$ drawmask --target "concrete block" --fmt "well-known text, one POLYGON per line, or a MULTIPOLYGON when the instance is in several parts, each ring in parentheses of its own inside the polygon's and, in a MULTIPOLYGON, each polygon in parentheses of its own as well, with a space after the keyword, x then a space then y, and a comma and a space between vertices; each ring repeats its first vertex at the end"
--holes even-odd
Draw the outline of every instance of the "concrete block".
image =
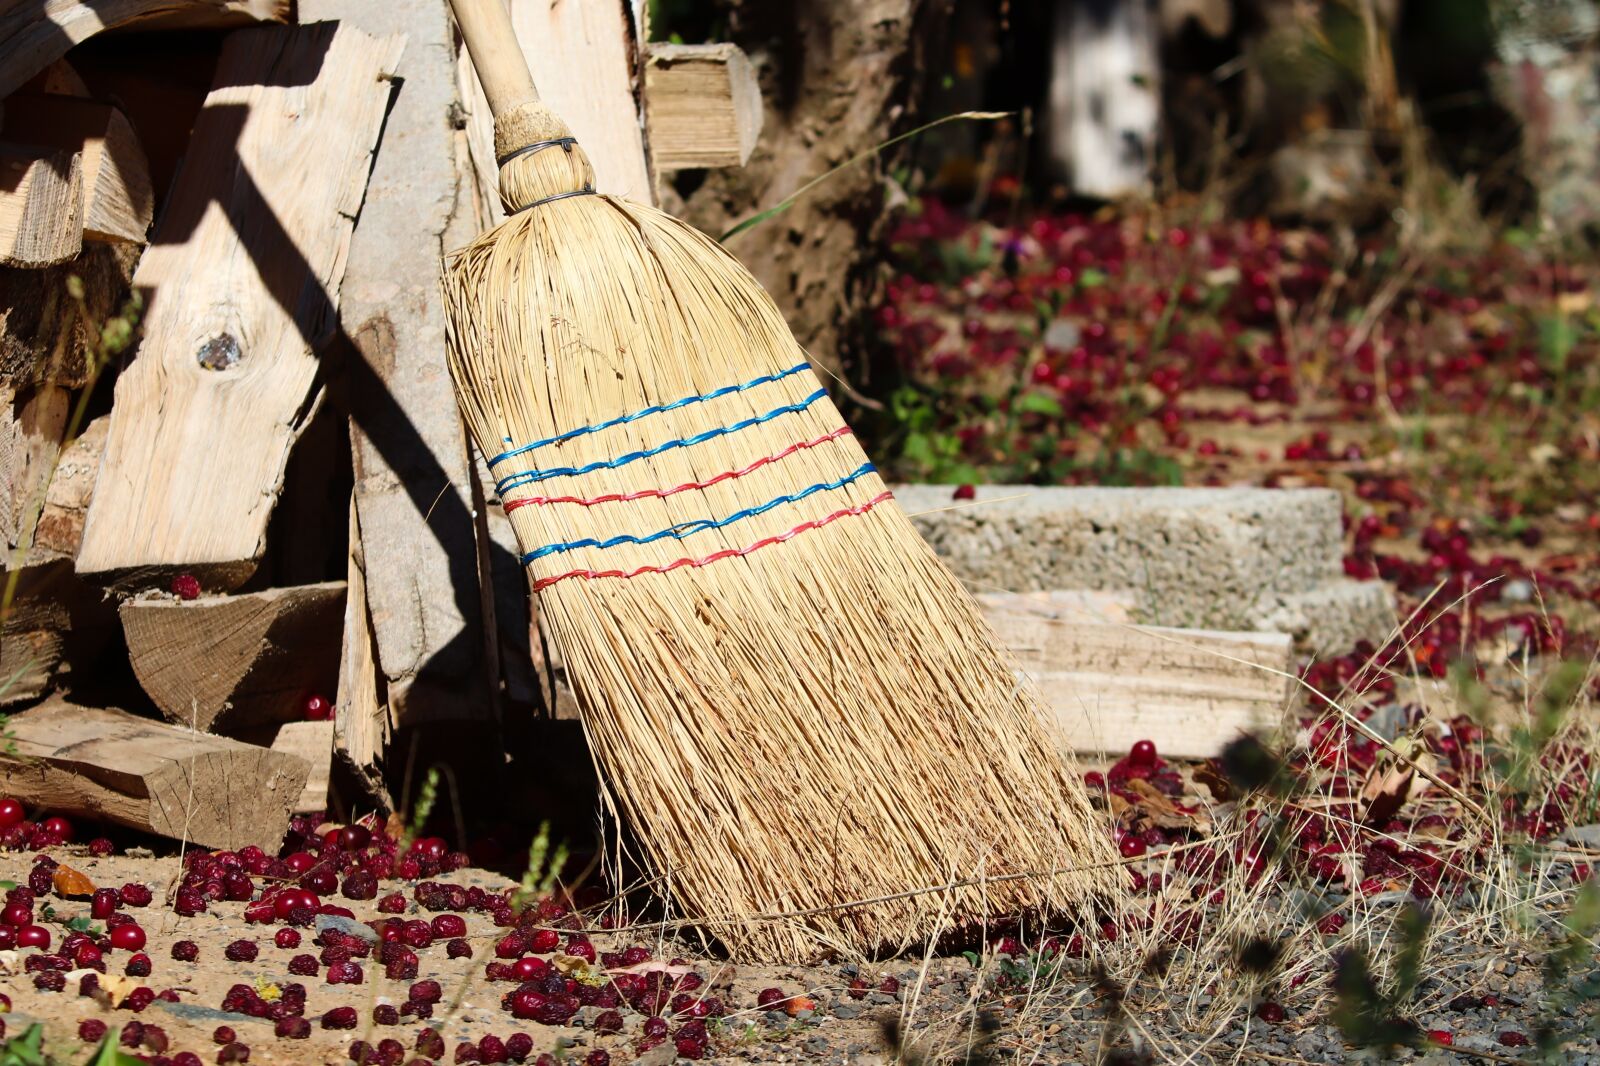
POLYGON ((1136 596, 1138 621, 1152 625, 1224 630, 1267 630, 1292 634, 1300 650, 1342 654, 1358 639, 1382 640, 1395 622, 1392 595, 1378 582, 1356 583, 1343 577, 1339 494, 1327 489, 1183 488, 1134 489, 980 485, 974 501, 953 501, 950 486, 911 485, 894 488, 899 502, 934 549, 974 591, 1125 590, 1136 596))

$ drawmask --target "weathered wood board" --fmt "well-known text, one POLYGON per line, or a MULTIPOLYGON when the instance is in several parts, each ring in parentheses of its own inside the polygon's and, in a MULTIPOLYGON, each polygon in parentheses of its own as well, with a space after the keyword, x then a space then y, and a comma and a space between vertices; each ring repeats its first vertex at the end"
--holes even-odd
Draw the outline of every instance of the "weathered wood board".
POLYGON ((315 404, 318 363, 313 346, 334 329, 339 287, 403 42, 399 37, 374 38, 350 26, 327 24, 237 31, 225 42, 216 79, 153 243, 140 262, 133 284, 151 294, 137 355, 118 378, 109 435, 79 554, 79 571, 107 583, 136 585, 177 567, 195 572, 211 589, 234 589, 254 571, 291 448, 315 404))

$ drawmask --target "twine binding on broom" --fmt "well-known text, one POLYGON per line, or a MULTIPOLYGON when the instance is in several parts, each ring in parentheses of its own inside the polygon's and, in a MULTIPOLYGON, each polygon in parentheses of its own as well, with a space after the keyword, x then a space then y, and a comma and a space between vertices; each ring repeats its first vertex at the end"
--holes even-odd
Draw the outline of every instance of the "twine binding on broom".
POLYGON ((555 212, 522 208, 593 187, 581 146, 514 155, 514 148, 570 134, 545 108, 528 104, 496 119, 508 220, 446 259, 443 280, 450 362, 467 424, 492 467, 538 598, 542 626, 562 651, 610 813, 628 825, 646 870, 672 873, 665 892, 692 916, 806 914, 792 923, 718 924, 714 935, 738 956, 788 960, 828 949, 850 956, 899 949, 950 929, 1024 911, 1078 912, 1126 886, 1113 848, 1030 683, 992 635, 975 603, 920 539, 827 396, 770 299, 743 267, 705 235, 661 212, 599 193, 555 212), (505 464, 544 448, 556 461, 514 471, 505 464), (958 884, 936 901, 904 894, 909 887, 958 884), (544 494, 533 486, 570 478, 573 486, 544 494), (841 911, 837 905, 865 898, 882 901, 841 911))

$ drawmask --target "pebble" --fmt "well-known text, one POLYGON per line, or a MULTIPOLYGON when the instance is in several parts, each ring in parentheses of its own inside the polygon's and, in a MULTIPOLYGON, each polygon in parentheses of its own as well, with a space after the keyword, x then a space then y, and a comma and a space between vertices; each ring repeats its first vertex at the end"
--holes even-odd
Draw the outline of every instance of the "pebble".
POLYGON ((895 997, 885 993, 874 991, 866 995, 866 1002, 870 1005, 889 1005, 896 1002, 895 997))
POLYGON ((784 1011, 767 1011, 764 1016, 766 1022, 773 1025, 783 1026, 787 1024, 789 1017, 784 1011))
POLYGON ((840 1019, 848 1020, 858 1018, 863 1008, 855 1004, 851 1003, 841 1003, 833 1008, 833 1015, 840 1019))
POLYGON ((317 914, 316 919, 316 927, 319 933, 331 928, 348 935, 356 936, 370 943, 377 943, 379 935, 372 927, 363 922, 347 918, 341 915, 317 914))
POLYGON ((806 1050, 812 1053, 820 1053, 827 1050, 829 1045, 829 1040, 827 1036, 821 1034, 817 1034, 809 1038, 805 1041, 805 1045, 806 1050))

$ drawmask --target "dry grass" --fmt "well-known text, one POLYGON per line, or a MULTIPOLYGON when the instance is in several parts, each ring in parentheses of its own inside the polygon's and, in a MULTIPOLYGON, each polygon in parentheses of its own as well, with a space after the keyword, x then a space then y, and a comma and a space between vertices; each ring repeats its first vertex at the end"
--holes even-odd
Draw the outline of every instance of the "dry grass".
MULTIPOLYGON (((471 433, 486 456, 760 378, 765 383, 577 435, 493 464, 497 478, 533 470, 593 468, 569 475, 526 474, 501 489, 523 550, 570 545, 531 562, 542 620, 564 652, 611 813, 623 817, 660 889, 739 956, 773 959, 900 950, 940 932, 1026 909, 1070 914, 1121 889, 1113 853, 1078 780, 1046 731, 1036 695, 989 632, 971 598, 936 559, 886 492, 809 370, 784 374, 806 360, 773 304, 747 272, 711 240, 662 212, 608 197, 582 194, 524 210, 447 260, 444 279, 452 367, 471 433), (640 575, 555 578, 574 570, 630 573, 640 575), (906 893, 906 886, 937 884, 942 891, 906 893), (778 455, 737 478, 721 476, 778 455), (687 447, 662 444, 709 433, 687 447)), ((509 210, 588 184, 583 152, 554 146, 511 162, 501 174, 509 210)), ((497 130, 498 150, 562 135, 545 111, 514 112, 497 130)))

